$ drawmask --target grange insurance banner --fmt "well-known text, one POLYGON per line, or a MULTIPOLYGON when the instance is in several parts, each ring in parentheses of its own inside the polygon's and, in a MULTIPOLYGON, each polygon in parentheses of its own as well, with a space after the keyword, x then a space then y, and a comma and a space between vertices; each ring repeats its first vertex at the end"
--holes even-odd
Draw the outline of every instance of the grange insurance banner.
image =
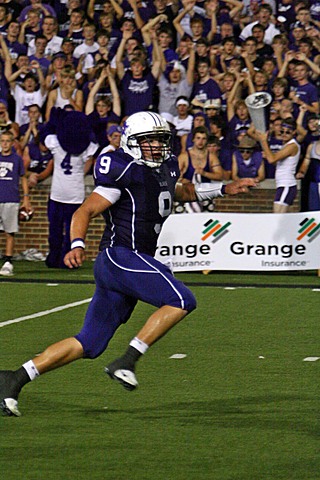
POLYGON ((174 271, 223 270, 259 270, 268 271, 320 269, 320 211, 313 212, 278 214, 238 214, 213 212, 193 214, 172 214, 165 223, 159 238, 156 258, 163 263, 168 263, 174 271))

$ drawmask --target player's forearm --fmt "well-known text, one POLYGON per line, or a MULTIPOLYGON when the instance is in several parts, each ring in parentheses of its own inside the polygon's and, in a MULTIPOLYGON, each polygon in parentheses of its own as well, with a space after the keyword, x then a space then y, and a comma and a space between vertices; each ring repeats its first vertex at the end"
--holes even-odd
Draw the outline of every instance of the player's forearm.
POLYGON ((209 200, 219 197, 224 195, 225 187, 222 182, 208 183, 201 183, 195 185, 191 183, 180 183, 179 181, 176 185, 175 194, 175 200, 183 202, 187 202, 209 200))

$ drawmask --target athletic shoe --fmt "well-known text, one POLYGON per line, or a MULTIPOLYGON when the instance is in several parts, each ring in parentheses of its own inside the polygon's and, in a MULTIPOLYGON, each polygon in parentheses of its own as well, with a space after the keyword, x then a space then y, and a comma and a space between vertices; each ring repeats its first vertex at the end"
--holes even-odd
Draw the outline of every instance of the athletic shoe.
POLYGON ((132 391, 138 387, 138 382, 135 375, 134 371, 130 370, 123 365, 121 358, 116 360, 105 368, 105 372, 109 375, 110 378, 115 380, 123 386, 127 390, 132 391))
POLYGON ((13 274, 13 265, 8 261, 6 261, 2 267, 0 271, 0 275, 5 276, 12 276, 13 274))
POLYGON ((4 416, 22 416, 18 409, 18 396, 21 388, 17 384, 13 371, 0 371, 0 408, 4 416))

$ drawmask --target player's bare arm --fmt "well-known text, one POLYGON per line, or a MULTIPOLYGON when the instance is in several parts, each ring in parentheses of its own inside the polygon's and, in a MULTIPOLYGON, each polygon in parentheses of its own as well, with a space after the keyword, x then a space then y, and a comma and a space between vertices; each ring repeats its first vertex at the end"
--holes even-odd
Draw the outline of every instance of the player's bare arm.
POLYGON ((70 234, 71 238, 71 242, 74 246, 66 255, 64 259, 65 265, 70 268, 76 268, 80 267, 85 259, 84 242, 90 221, 111 206, 111 202, 107 200, 97 193, 93 192, 85 201, 81 206, 74 214, 72 220, 70 234), (77 245, 77 238, 78 240, 79 247, 77 245))

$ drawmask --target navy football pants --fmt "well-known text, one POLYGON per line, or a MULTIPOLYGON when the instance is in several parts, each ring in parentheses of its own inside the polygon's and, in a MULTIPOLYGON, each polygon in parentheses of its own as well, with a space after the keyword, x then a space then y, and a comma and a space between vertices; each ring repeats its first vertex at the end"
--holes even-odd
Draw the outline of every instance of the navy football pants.
POLYGON ((116 247, 101 251, 95 262, 94 270, 96 285, 96 289, 92 300, 88 308, 82 329, 76 337, 84 349, 84 356, 88 358, 94 358, 100 355, 106 348, 110 340, 119 326, 127 322, 138 300, 140 300, 157 307, 167 305, 183 309, 189 313, 196 308, 196 300, 191 291, 180 281, 173 276, 169 268, 148 255, 138 253, 122 247, 116 247))

